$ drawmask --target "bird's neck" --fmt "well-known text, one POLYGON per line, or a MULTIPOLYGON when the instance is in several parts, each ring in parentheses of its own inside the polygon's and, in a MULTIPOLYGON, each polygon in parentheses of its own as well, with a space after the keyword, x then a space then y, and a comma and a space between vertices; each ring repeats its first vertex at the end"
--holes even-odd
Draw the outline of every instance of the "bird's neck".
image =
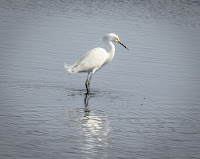
POLYGON ((108 49, 108 53, 112 53, 115 52, 115 47, 113 43, 114 42, 109 41, 107 44, 108 49))
POLYGON ((115 48, 114 44, 110 41, 107 43, 108 51, 110 57, 109 61, 111 61, 113 58, 115 54, 115 48))

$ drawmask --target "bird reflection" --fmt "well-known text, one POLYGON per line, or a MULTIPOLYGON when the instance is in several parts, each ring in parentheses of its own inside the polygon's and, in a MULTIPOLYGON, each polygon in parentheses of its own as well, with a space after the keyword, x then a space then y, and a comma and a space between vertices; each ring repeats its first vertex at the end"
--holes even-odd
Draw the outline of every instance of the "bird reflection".
POLYGON ((104 113, 91 111, 89 109, 89 105, 90 93, 87 92, 85 95, 84 101, 85 109, 84 120, 82 120, 81 124, 82 132, 83 130, 84 145, 82 148, 82 152, 88 154, 86 155, 91 155, 94 157, 106 158, 107 156, 107 155, 106 151, 109 145, 108 135, 110 130, 109 127, 108 123, 103 114, 104 113))
POLYGON ((86 93, 84 97, 84 103, 85 109, 81 108, 73 110, 67 112, 66 116, 68 120, 69 121, 73 121, 72 124, 76 124, 74 126, 76 129, 73 130, 73 135, 76 139, 79 144, 79 148, 82 154, 87 158, 107 158, 107 151, 110 145, 109 132, 110 134, 110 128, 108 119, 104 115, 103 111, 97 110, 90 110, 89 107, 89 101, 90 97, 91 97, 89 93, 86 93))
POLYGON ((89 115, 90 110, 89 109, 89 103, 90 93, 88 91, 85 95, 84 102, 85 110, 84 108, 86 116, 88 113, 89 115))
POLYGON ((109 128, 108 123, 107 123, 103 120, 103 116, 98 116, 94 114, 94 115, 87 116, 89 120, 85 120, 82 124, 83 139, 84 139, 83 143, 82 152, 89 155, 89 156, 93 156, 94 158, 98 157, 102 158, 106 158, 107 156, 107 151, 106 151, 109 146, 108 133, 109 135, 109 128))

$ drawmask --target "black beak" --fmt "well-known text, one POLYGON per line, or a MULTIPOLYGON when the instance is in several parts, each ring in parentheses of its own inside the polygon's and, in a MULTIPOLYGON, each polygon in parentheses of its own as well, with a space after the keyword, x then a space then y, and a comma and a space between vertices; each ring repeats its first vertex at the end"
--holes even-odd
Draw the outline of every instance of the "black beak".
POLYGON ((120 44, 128 50, 129 50, 124 44, 119 41, 118 40, 119 44, 120 44))

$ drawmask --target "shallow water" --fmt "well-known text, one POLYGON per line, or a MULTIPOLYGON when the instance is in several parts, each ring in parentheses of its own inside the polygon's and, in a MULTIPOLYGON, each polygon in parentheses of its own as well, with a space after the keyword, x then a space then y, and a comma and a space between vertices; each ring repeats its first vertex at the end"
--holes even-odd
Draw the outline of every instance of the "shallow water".
POLYGON ((200 125, 200 76, 199 72, 200 64, 200 3, 196 1, 127 1, 52 1, 48 0, 40 1, 2 0, 0 7, 0 72, 0 139, 0 158, 59 158, 81 158, 85 159, 102 158, 177 158, 185 159, 199 158, 200 154, 200 125), (112 62, 100 70, 93 76, 91 84, 91 95, 89 101, 89 113, 84 112, 85 85, 86 74, 67 75, 63 67, 64 62, 72 63, 89 50, 98 46, 104 47, 100 39, 105 34, 111 32, 117 33, 120 39, 131 51, 128 51, 119 45, 116 45, 116 55, 112 62))

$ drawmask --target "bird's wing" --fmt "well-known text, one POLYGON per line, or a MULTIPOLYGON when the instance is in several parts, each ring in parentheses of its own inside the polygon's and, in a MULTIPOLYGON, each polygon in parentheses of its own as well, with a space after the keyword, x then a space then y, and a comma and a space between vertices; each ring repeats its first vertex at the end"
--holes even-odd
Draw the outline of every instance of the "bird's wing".
POLYGON ((102 66, 105 62, 108 57, 108 54, 106 50, 102 48, 95 48, 91 50, 85 54, 76 62, 72 65, 70 69, 73 70, 71 71, 75 73, 78 72, 91 72, 95 69, 96 70, 102 66))

